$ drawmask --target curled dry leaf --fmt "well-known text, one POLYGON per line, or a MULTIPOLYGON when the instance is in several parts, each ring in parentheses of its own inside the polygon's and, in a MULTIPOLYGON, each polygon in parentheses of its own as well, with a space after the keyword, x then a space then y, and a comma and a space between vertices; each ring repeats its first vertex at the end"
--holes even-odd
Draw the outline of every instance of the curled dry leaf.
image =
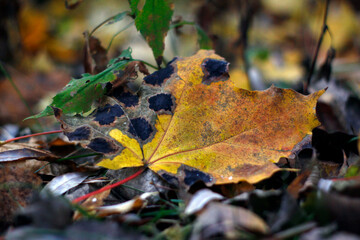
POLYGON ((134 198, 134 199, 118 204, 115 205, 98 207, 97 210, 97 215, 101 217, 102 217, 115 214, 122 214, 139 209, 147 205, 147 199, 151 197, 158 196, 158 192, 146 192, 148 193, 144 193, 139 196, 134 198))
POLYGON ((37 148, 37 145, 32 144, 18 143, 8 143, 0 147, 0 162, 6 162, 13 161, 30 159, 34 159, 48 161, 55 160, 59 158, 47 151, 43 150, 37 148))
POLYGON ((60 176, 58 176, 54 178, 44 187, 42 191, 50 191, 53 195, 57 196, 62 194, 74 187, 75 187, 84 181, 89 175, 90 174, 78 172, 74 172, 72 173, 67 173, 60 176))
MULTIPOLYGON (((90 198, 86 199, 82 204, 81 202, 81 207, 92 213, 95 213, 95 209, 103 205, 104 204, 104 200, 109 196, 111 189, 109 189, 107 190, 94 195, 90 198)), ((74 220, 77 220, 81 218, 82 216, 81 212, 77 211, 76 211, 73 217, 74 220)))
POLYGON ((131 167, 147 166, 171 183, 178 184, 177 174, 181 168, 185 174, 184 183, 189 186, 200 180, 209 185, 246 181, 253 184, 269 177, 280 169, 274 164, 282 157, 289 157, 294 146, 311 133, 312 129, 319 125, 315 112, 316 102, 324 90, 305 96, 289 89, 281 89, 273 86, 265 91, 250 91, 237 88, 229 78, 227 62, 212 51, 200 50, 196 55, 171 61, 166 67, 145 77, 143 83, 136 92, 125 85, 121 85, 104 98, 97 108, 89 116, 69 115, 55 110, 55 115, 61 123, 65 133, 71 141, 76 141, 93 150, 104 154, 105 158, 98 165, 111 169, 131 167))
POLYGON ((221 200, 225 198, 223 196, 208 189, 203 189, 196 192, 191 199, 185 210, 185 214, 189 214, 188 215, 196 213, 200 211, 210 202, 216 200, 221 200))
POLYGON ((243 230, 253 232, 253 233, 264 234, 268 233, 269 229, 266 223, 259 217, 257 215, 246 209, 241 207, 237 207, 220 203, 213 202, 208 205, 205 211, 200 214, 196 221, 194 226, 193 233, 190 239, 194 240, 201 239, 213 239, 211 238, 222 236, 227 239, 235 239, 240 238, 240 231, 243 230))

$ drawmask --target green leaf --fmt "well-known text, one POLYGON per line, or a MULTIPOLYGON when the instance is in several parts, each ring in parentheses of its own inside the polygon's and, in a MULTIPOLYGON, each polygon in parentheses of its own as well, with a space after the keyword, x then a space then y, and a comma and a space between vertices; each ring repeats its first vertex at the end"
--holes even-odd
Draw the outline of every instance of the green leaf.
POLYGON ((211 40, 203 29, 197 24, 195 24, 195 27, 197 31, 198 37, 198 41, 200 49, 205 49, 210 50, 208 49, 213 49, 212 42, 211 40))
POLYGON ((139 3, 140 0, 128 0, 129 2, 130 7, 131 11, 131 15, 137 16, 137 15, 139 11, 137 7, 139 3))
POLYGON ((40 113, 36 115, 27 118, 24 120, 48 116, 53 114, 53 110, 52 107, 60 108, 64 114, 71 115, 79 114, 85 116, 95 107, 94 104, 96 100, 100 100, 104 95, 106 91, 105 84, 117 79, 117 72, 125 68, 129 62, 133 61, 131 54, 131 48, 126 49, 119 57, 111 60, 107 68, 102 72, 95 75, 83 74, 81 79, 73 79, 66 85, 64 89, 53 98, 53 102, 40 113))
POLYGON ((170 23, 172 17, 173 11, 173 5, 171 0, 147 0, 142 10, 138 14, 135 19, 135 24, 137 29, 142 35, 148 43, 152 50, 155 58, 158 65, 160 65, 162 61, 162 56, 164 49, 164 39, 169 29, 170 23))

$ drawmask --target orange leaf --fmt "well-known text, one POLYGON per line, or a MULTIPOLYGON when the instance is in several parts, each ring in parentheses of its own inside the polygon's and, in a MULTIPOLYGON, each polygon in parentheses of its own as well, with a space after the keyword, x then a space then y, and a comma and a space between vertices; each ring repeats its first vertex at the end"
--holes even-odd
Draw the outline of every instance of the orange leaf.
POLYGON ((145 165, 170 182, 177 182, 179 173, 183 178, 185 184, 190 185, 200 179, 209 185, 214 184, 235 183, 241 181, 254 183, 267 178, 280 169, 274 164, 282 157, 290 157, 292 148, 310 133, 313 128, 319 125, 315 113, 316 102, 324 90, 305 96, 291 90, 272 87, 264 91, 250 91, 238 88, 229 80, 228 63, 212 51, 201 50, 194 56, 172 61, 167 67, 146 77, 137 92, 123 86, 119 89, 112 89, 112 94, 103 101, 100 107, 87 117, 75 116, 64 116, 57 110, 57 118, 62 122, 65 132, 70 139, 80 141, 84 145, 107 156, 98 165, 108 168, 115 169, 145 165))

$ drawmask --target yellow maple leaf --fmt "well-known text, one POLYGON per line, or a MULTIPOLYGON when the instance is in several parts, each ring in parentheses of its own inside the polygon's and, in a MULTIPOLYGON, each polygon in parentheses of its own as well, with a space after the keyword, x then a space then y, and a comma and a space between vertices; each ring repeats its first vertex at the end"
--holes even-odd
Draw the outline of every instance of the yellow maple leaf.
POLYGON ((209 185, 214 184, 235 183, 241 181, 252 183, 258 182, 269 177, 280 169, 274 164, 282 157, 290 157, 292 148, 310 133, 313 128, 319 125, 315 112, 316 103, 324 90, 305 96, 290 89, 281 89, 273 86, 265 91, 251 91, 238 88, 229 79, 227 62, 212 51, 200 50, 196 55, 172 61, 167 67, 144 78, 144 82, 135 94, 123 86, 119 89, 115 89, 96 111, 87 117, 75 116, 58 116, 69 139, 80 141, 83 145, 96 151, 104 153, 106 157, 97 165, 115 170, 125 167, 146 166, 169 181, 177 181, 177 176, 181 171, 185 184, 190 185, 199 179, 209 185))

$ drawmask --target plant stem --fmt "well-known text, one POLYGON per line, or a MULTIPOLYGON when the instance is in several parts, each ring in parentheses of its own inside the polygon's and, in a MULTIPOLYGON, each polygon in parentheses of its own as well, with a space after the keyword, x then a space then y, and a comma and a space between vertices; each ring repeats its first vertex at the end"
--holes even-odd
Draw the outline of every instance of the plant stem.
POLYGON ((132 175, 122 180, 110 185, 104 187, 77 198, 72 201, 73 203, 77 203, 88 198, 92 196, 108 190, 116 187, 122 185, 122 184, 127 182, 135 178, 141 174, 145 169, 146 168, 143 168, 141 169, 132 175))
POLYGON ((185 21, 180 21, 182 22, 175 23, 170 25, 169 28, 170 29, 172 29, 180 26, 187 25, 195 25, 195 22, 185 21))
POLYGON ((319 39, 317 45, 314 57, 308 74, 306 82, 304 82, 304 86, 303 88, 304 94, 307 94, 308 92, 308 88, 310 84, 312 76, 313 75, 317 59, 320 48, 325 34, 328 30, 327 19, 330 0, 326 0, 325 12, 323 20, 322 31, 321 31, 319 39))
POLYGON ((17 137, 3 141, 0 141, 0 146, 17 140, 28 138, 36 136, 46 135, 50 134, 61 133, 64 131, 62 130, 53 130, 55 131, 50 131, 46 132, 38 133, 28 135, 17 137))
POLYGON ((129 28, 129 27, 135 22, 133 21, 131 22, 115 34, 113 35, 109 43, 106 51, 108 52, 112 44, 112 43, 116 36, 117 36, 122 32, 129 28))
POLYGON ((117 16, 117 15, 118 14, 114 15, 106 19, 95 27, 91 32, 90 31, 89 37, 92 36, 93 33, 98 29, 109 21, 113 19, 113 18, 117 16))
POLYGON ((133 59, 133 61, 139 61, 145 64, 146 65, 147 65, 157 70, 160 69, 154 65, 151 64, 145 61, 138 59, 133 59))

